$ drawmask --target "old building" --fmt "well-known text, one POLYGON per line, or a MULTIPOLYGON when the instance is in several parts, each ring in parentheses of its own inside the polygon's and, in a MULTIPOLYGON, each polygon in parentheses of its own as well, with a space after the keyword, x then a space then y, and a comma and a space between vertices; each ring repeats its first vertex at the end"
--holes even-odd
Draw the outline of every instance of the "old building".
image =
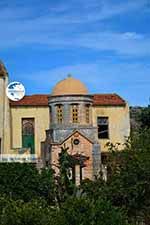
POLYGON ((9 102, 6 96, 5 91, 8 81, 8 74, 3 64, 0 62, 0 144, 1 153, 7 153, 11 154, 13 151, 28 148, 32 154, 36 154, 42 161, 43 165, 50 164, 57 172, 58 157, 62 147, 69 147, 68 152, 82 164, 77 163, 72 171, 77 183, 80 179, 87 178, 92 179, 99 171, 101 160, 101 156, 107 152, 106 143, 109 141, 113 143, 119 142, 124 143, 126 137, 130 134, 129 108, 126 101, 116 94, 97 94, 91 95, 85 86, 82 82, 70 76, 63 80, 57 83, 52 92, 48 95, 39 95, 25 96, 22 100, 15 102, 11 101, 9 102))

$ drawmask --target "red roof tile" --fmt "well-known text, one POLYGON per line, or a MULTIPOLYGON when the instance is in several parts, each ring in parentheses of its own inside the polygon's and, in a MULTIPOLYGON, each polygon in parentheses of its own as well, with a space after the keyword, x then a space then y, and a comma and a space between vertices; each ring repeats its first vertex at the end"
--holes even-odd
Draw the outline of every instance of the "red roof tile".
POLYGON ((37 95, 25 96, 22 100, 18 101, 10 101, 11 106, 48 106, 48 95, 38 94, 40 95, 37 95))
MULTIPOLYGON (((93 96, 94 103, 93 101, 93 104, 95 106, 125 106, 126 104, 125 100, 124 100, 119 96, 116 94, 96 94, 91 96, 93 96)), ((12 101, 10 101, 11 106, 48 106, 48 96, 50 96, 45 94, 45 95, 42 94, 40 95, 41 94, 37 95, 26 96, 21 100, 16 102, 12 101)))
POLYGON ((125 100, 120 97, 119 95, 115 94, 95 94, 93 97, 94 102, 93 103, 94 106, 104 105, 107 106, 125 106, 126 104, 125 100))

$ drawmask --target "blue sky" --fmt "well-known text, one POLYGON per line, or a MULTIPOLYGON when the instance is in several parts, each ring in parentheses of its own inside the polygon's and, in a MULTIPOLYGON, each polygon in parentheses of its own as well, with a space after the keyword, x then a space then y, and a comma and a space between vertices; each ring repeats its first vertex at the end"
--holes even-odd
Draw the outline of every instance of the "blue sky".
POLYGON ((22 1, 18 0, 0 0, 0 58, 5 64, 8 70, 11 81, 21 81, 25 86, 26 90, 26 94, 45 93, 50 93, 55 83, 64 78, 69 74, 76 78, 78 78, 86 84, 90 93, 117 93, 127 100, 130 105, 148 105, 150 94, 150 1, 148 0, 64 0, 26 0, 22 1))

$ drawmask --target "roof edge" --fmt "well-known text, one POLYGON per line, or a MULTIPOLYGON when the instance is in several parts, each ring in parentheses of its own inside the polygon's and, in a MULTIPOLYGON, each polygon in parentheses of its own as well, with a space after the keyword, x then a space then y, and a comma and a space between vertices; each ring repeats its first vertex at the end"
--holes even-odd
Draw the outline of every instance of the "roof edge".
MULTIPOLYGON (((88 94, 87 96, 89 96, 93 98, 93 106, 110 106, 114 107, 117 106, 126 106, 128 103, 121 97, 117 94, 115 93, 111 94, 107 93, 108 94, 91 94, 93 95, 88 94)), ((48 100, 51 95, 47 94, 35 94, 33 95, 26 95, 22 100, 15 102, 14 102, 10 100, 10 103, 11 107, 24 106, 34 107, 43 106, 48 106, 48 100)), ((79 94, 78 96, 80 96, 79 94)))

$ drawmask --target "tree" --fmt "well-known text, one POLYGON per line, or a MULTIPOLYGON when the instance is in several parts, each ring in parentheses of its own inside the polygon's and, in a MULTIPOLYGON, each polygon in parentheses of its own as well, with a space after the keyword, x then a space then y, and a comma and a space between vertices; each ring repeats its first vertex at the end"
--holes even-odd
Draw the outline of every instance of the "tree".
POLYGON ((56 194, 56 185, 55 181, 54 172, 51 168, 44 168, 40 171, 39 176, 38 185, 37 196, 41 197, 45 199, 49 205, 53 205, 55 204, 56 194))
POLYGON ((100 178, 94 181, 84 182, 81 187, 83 195, 88 196, 91 200, 93 199, 97 200, 98 196, 105 201, 110 201, 112 205, 121 209, 125 210, 127 213, 129 221, 134 224, 138 221, 150 221, 150 173, 150 130, 144 130, 144 131, 136 135, 126 142, 122 151, 119 151, 114 145, 110 144, 110 156, 107 162, 109 167, 111 171, 111 176, 109 176, 107 182, 105 182, 100 178))
POLYGON ((21 200, 19 200, 15 201, 9 198, 9 200, 5 195, 5 200, 4 197, 2 197, 0 199, 0 204, 1 208, 0 215, 0 225, 23 225, 21 224, 28 225, 34 225, 32 224, 41 225, 48 225, 53 224, 53 212, 54 210, 52 208, 48 207, 45 201, 41 199, 39 200, 32 200, 31 202, 25 203, 21 200))
POLYGON ((111 174, 105 182, 100 175, 95 181, 84 180, 80 187, 76 187, 70 178, 70 169, 74 164, 74 158, 68 154, 68 148, 63 148, 59 156, 59 167, 60 171, 59 175, 55 178, 52 169, 43 169, 40 173, 33 165, 23 164, 0 164, 0 193, 5 195, 5 197, 0 197, 0 225, 27 224, 47 225, 51 224, 56 225, 83 225, 87 224, 92 225, 128 225, 127 221, 133 225, 137 224, 137 222, 145 221, 146 224, 149 224, 150 218, 150 153, 150 129, 144 129, 143 132, 135 133, 123 146, 123 150, 119 152, 117 145, 109 144, 110 157, 108 157, 107 164, 111 171, 111 174))
POLYGON ((110 202, 108 202, 98 199, 96 201, 92 201, 86 197, 82 197, 78 198, 74 197, 70 197, 63 203, 61 208, 53 207, 47 205, 45 201, 41 199, 37 200, 33 200, 26 203, 21 200, 15 201, 6 197, 0 197, 0 225, 30 225, 34 224, 39 225, 81 225, 88 225, 86 224, 93 225, 127 225, 126 215, 124 213, 121 209, 113 207, 110 202))
POLYGON ((120 163, 116 166, 113 174, 111 178, 108 182, 108 195, 111 200, 113 204, 126 209, 128 213, 129 218, 136 220, 148 220, 150 213, 150 197, 149 199, 150 193, 150 153, 150 130, 143 130, 143 132, 135 135, 137 136, 132 137, 131 141, 125 145, 125 149, 121 152, 116 151, 114 155, 115 158, 117 158, 119 154, 119 159, 120 163))
POLYGON ((73 195, 76 190, 75 184, 73 182, 71 178, 71 174, 70 171, 72 167, 73 162, 74 164, 72 156, 68 154, 68 149, 70 148, 61 147, 61 153, 59 155, 59 174, 56 178, 56 192, 58 205, 60 206, 61 202, 64 202, 67 197, 71 195, 73 195))
POLYGON ((150 106, 143 108, 139 114, 138 118, 139 122, 141 125, 141 129, 150 129, 150 106))
POLYGON ((24 163, 26 164, 18 163, 1 163, 0 166, 0 192, 1 194, 5 194, 13 199, 21 199, 25 201, 30 201, 30 200, 35 198, 42 197, 49 201, 49 202, 54 200, 54 182, 53 171, 50 169, 43 169, 40 174, 39 172, 35 166, 35 165, 24 163))
POLYGON ((93 225, 122 225, 128 225, 125 214, 123 213, 121 209, 113 207, 110 202, 98 199, 96 201, 94 200, 89 199, 89 198, 85 196, 83 197, 78 197, 80 198, 72 197, 67 199, 62 206, 58 215, 57 220, 57 225, 71 225, 69 224, 76 225, 88 225, 86 224, 93 225))

